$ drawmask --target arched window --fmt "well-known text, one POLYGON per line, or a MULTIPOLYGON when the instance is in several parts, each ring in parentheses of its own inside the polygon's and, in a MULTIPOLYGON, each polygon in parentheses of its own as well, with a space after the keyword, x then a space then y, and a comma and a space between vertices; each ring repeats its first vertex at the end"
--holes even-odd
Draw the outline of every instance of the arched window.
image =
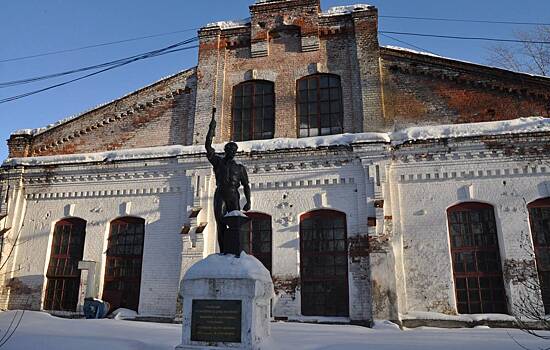
POLYGON ((298 80, 297 85, 297 103, 299 126, 299 136, 304 137, 337 134, 343 133, 343 115, 341 85, 339 76, 328 74, 315 74, 298 80))
POLYGON ((348 293, 348 261, 346 219, 345 214, 331 210, 317 210, 302 215, 300 219, 300 257, 301 301, 302 315, 309 316, 349 316, 348 293))
POLYGON ((456 294, 458 312, 463 314, 484 313, 508 313, 499 250, 494 209, 491 205, 480 203, 462 203, 447 210, 456 294))
POLYGON ((76 218, 62 219, 56 223, 54 230, 51 249, 50 258, 46 275, 47 279, 46 291, 44 305, 44 310, 69 311, 76 311, 78 300, 81 272, 78 268, 78 262, 82 260, 83 256, 85 236, 86 221, 76 218))
POLYGON ((268 139, 274 138, 274 103, 275 105, 274 85, 272 82, 264 81, 248 81, 235 86, 233 90, 233 124, 233 141, 240 141, 268 139))
POLYGON ((245 214, 253 220, 250 221, 249 232, 244 232, 241 238, 241 245, 243 250, 248 254, 252 255, 262 262, 265 267, 272 273, 272 227, 271 216, 260 213, 252 213, 250 212, 245 214))
POLYGON ((145 222, 142 218, 124 217, 115 220, 111 222, 108 243, 103 294, 103 299, 109 302, 112 310, 119 308, 125 308, 138 311, 141 280, 145 222))
POLYGON ((530 223, 535 255, 538 274, 543 302, 546 314, 550 314, 550 198, 544 198, 533 202, 528 205, 530 223))

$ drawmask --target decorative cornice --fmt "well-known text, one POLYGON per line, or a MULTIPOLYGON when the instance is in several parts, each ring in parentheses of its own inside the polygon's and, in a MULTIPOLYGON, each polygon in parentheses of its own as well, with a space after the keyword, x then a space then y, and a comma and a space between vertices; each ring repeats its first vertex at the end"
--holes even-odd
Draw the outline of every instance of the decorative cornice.
POLYGON ((113 116, 107 117, 96 123, 76 131, 72 134, 58 139, 47 145, 42 146, 38 149, 33 150, 32 156, 39 156, 45 152, 56 148, 68 142, 81 137, 91 132, 106 126, 110 124, 136 114, 142 113, 147 111, 166 101, 171 100, 184 93, 189 94, 192 90, 188 87, 184 89, 180 88, 165 93, 161 96, 157 96, 151 99, 142 101, 129 108, 122 112, 120 112, 113 116))
POLYGON ((538 99, 550 99, 550 78, 535 76, 525 73, 514 72, 508 70, 455 60, 448 58, 408 51, 389 48, 381 46, 380 50, 382 59, 386 61, 387 69, 398 71, 407 74, 412 74, 437 78, 443 80, 452 81, 456 83, 520 96, 538 99), (407 61, 396 62, 390 58, 405 58, 407 61), (477 77, 468 77, 461 73, 474 74, 477 77))

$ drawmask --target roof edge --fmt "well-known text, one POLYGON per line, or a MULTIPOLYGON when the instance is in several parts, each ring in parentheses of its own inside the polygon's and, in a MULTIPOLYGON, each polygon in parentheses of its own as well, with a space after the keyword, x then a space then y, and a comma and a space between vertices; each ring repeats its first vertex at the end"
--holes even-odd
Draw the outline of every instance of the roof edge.
POLYGON ((397 55, 406 56, 417 56, 417 57, 433 59, 443 62, 450 62, 462 64, 468 66, 489 70, 502 73, 515 75, 523 77, 539 83, 550 84, 550 77, 524 72, 520 72, 503 68, 493 66, 485 65, 478 63, 442 56, 435 54, 413 50, 411 49, 394 46, 380 46, 381 55, 385 54, 397 56, 397 55))
POLYGON ((126 98, 137 94, 164 82, 170 79, 196 71, 197 66, 190 68, 162 78, 154 82, 124 95, 108 102, 102 103, 77 114, 64 118, 46 126, 33 129, 20 129, 11 133, 10 136, 29 136, 34 137, 62 126, 68 123, 76 120, 100 109, 118 102, 126 98))

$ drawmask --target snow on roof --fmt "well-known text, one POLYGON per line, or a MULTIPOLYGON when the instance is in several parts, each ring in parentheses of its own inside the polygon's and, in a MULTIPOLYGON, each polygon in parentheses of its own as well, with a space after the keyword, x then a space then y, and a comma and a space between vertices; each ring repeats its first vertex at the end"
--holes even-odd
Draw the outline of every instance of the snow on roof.
POLYGON ((251 23, 251 19, 249 18, 244 18, 246 19, 236 20, 221 21, 209 23, 203 28, 208 28, 219 27, 223 30, 228 29, 241 27, 245 27, 251 23))
MULTIPOLYGON (((550 132, 550 118, 535 117, 491 122, 459 124, 417 126, 385 133, 376 133, 372 132, 323 136, 296 139, 290 138, 238 142, 239 150, 246 153, 253 152, 263 152, 288 149, 313 149, 321 147, 342 146, 364 143, 383 143, 397 145, 410 141, 442 139, 447 138, 470 137, 541 132, 550 132)), ((185 155, 197 155, 205 153, 204 145, 185 146, 176 145, 169 146, 122 150, 94 153, 38 157, 10 158, 4 161, 3 166, 15 166, 19 165, 36 166, 58 164, 71 164, 97 162, 105 162, 173 157, 185 155)), ((223 152, 224 144, 213 145, 217 152, 223 152)))
POLYGON ((394 131, 391 135, 392 144, 397 144, 409 141, 449 138, 469 137, 512 134, 540 132, 546 132, 550 131, 550 118, 536 117, 524 118, 502 121, 443 125, 420 126, 412 127, 406 129, 394 131))
POLYGON ((352 5, 342 6, 337 6, 329 8, 327 11, 321 13, 320 15, 323 16, 332 16, 345 15, 353 13, 353 12, 366 10, 374 7, 373 5, 365 4, 356 4, 352 5))
MULTIPOLYGON (((203 145, 187 146, 176 145, 170 146, 129 149, 92 153, 35 157, 15 158, 7 159, 3 165, 25 165, 32 166, 54 164, 69 164, 118 161, 157 158, 165 158, 186 155, 201 154, 206 152, 203 145)), ((387 133, 360 133, 356 134, 344 134, 296 139, 284 138, 265 140, 238 142, 239 150, 245 152, 254 152, 273 151, 281 149, 296 149, 313 148, 334 146, 365 142, 389 142, 390 140, 387 133)), ((224 144, 215 144, 213 146, 217 152, 223 152, 224 148, 224 144)))
MULTIPOLYGON (((434 54, 430 52, 421 51, 415 50, 408 48, 398 47, 400 46, 384 45, 386 46, 382 46, 385 48, 402 51, 418 54, 431 56, 441 58, 447 58, 442 56, 434 54)), ((468 62, 466 63, 470 63, 472 62, 468 62)))
POLYGON ((36 136, 48 130, 56 127, 71 121, 80 117, 90 112, 125 98, 139 91, 176 76, 194 69, 195 68, 186 69, 164 77, 159 79, 156 81, 141 88, 137 89, 118 98, 102 103, 77 114, 67 117, 50 124, 46 126, 32 129, 20 129, 15 131, 11 133, 12 136, 21 135, 25 135, 36 136))
POLYGON ((227 255, 213 254, 194 264, 186 273, 181 284, 185 285, 184 281, 200 279, 253 279, 271 283, 272 281, 270 273, 259 260, 252 256, 247 254, 243 251, 238 258, 230 254, 227 255))

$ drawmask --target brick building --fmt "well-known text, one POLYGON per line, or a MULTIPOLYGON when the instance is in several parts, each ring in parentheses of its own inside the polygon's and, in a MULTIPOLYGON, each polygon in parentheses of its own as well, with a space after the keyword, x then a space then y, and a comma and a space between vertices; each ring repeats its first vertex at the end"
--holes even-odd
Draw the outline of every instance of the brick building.
POLYGON ((550 79, 392 47, 379 47, 377 35, 378 9, 365 4, 321 10, 319 0, 263 0, 250 5, 250 21, 211 23, 200 30, 198 65, 90 111, 43 129, 15 131, 8 141, 10 155, 1 168, 2 267, 6 270, 0 286, 2 308, 30 308, 70 314, 81 311, 85 293, 137 311, 140 315, 173 318, 178 314, 177 286, 190 265, 217 250, 212 204, 215 183, 202 146, 214 106, 218 111, 217 147, 230 140, 240 141, 239 160, 247 166, 253 192, 250 235, 245 238, 247 251, 259 258, 271 272, 276 289, 272 313, 277 318, 331 317, 366 325, 373 319, 414 319, 415 312, 432 312, 450 315, 477 313, 518 314, 517 305, 527 292, 542 312, 550 309, 550 278, 543 262, 550 257, 543 237, 550 233, 549 120, 539 116, 548 116, 550 79), (524 286, 525 276, 541 287, 535 293, 524 286))

